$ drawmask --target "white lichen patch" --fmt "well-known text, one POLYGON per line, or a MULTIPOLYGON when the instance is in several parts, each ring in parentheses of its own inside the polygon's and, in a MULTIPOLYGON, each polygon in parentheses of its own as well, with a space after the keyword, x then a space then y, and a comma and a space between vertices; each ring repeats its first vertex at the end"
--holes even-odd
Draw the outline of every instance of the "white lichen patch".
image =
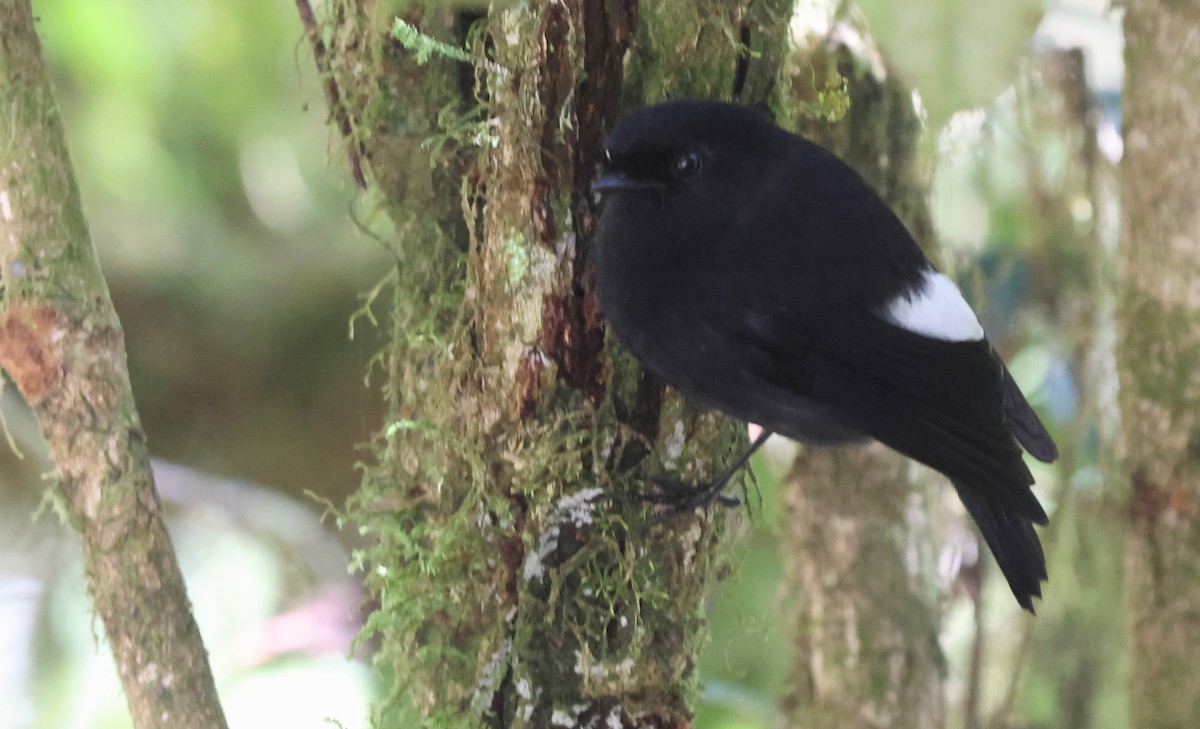
POLYGON ((585 685, 601 684, 606 691, 619 691, 633 681, 636 664, 632 658, 626 658, 618 662, 606 662, 595 658, 586 650, 576 650, 575 655, 574 673, 583 677, 585 685))
POLYGON ((139 683, 146 684, 158 682, 158 667, 156 663, 151 662, 144 665, 137 677, 139 683))
POLYGON ((605 725, 606 729, 621 729, 622 725, 621 716, 621 707, 620 704, 613 706, 605 720, 605 725))
POLYGON ((545 573, 544 560, 557 549, 560 532, 558 525, 548 527, 540 536, 537 551, 527 551, 522 567, 522 575, 526 582, 535 579, 542 579, 545 573))
POLYGON ((515 690, 518 696, 527 701, 531 700, 533 695, 531 682, 526 678, 521 678, 515 682, 515 690))
POLYGON ((472 710, 477 714, 482 714, 490 705, 497 686, 507 669, 508 660, 512 647, 511 639, 506 639, 492 655, 482 669, 481 673, 471 700, 472 710))
POLYGON ((612 450, 616 442, 616 436, 613 434, 607 434, 602 440, 599 453, 602 461, 607 461, 610 457, 612 453, 612 450))
POLYGON ((561 532, 560 525, 570 524, 579 530, 593 523, 593 501, 604 493, 601 488, 589 488, 562 497, 552 506, 548 520, 550 524, 540 536, 537 550, 527 551, 522 567, 522 575, 526 581, 544 578, 545 569, 544 560, 558 548, 561 532))
POLYGON ((470 138, 472 144, 480 148, 489 149, 495 149, 499 146, 500 140, 499 128, 501 120, 497 117, 492 117, 475 127, 475 132, 470 138))
POLYGON ((664 444, 664 448, 663 465, 669 468, 673 468, 682 454, 686 438, 684 424, 682 420, 676 420, 671 433, 667 438, 664 444))
POLYGON ((623 680, 631 680, 636 666, 632 658, 626 658, 616 665, 614 673, 623 680))
POLYGON ((575 659, 574 672, 578 675, 588 677, 595 671, 605 670, 602 662, 594 660, 587 650, 585 644, 585 650, 575 650, 575 659))
POLYGON ((554 508, 554 513, 560 516, 553 521, 560 523, 572 523, 577 529, 592 524, 593 501, 604 494, 603 489, 599 488, 588 488, 560 498, 554 508))

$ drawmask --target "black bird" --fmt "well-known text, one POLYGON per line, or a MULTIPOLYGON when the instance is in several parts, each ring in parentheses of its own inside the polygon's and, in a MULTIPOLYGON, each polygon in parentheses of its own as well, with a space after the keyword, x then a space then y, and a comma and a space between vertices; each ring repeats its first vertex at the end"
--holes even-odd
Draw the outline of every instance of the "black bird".
POLYGON ((783 130, 758 111, 724 103, 688 100, 663 103, 632 113, 609 134, 604 147, 605 173, 591 187, 604 198, 598 228, 596 281, 601 308, 618 339, 652 373, 695 400, 799 441, 827 445, 874 439, 947 475, 980 529, 1020 605, 1031 612, 1047 576, 1043 552, 1033 524, 1047 524, 1047 516, 1030 488, 1034 481, 1020 449, 1047 463, 1057 458, 1056 446, 984 335, 980 323, 954 283, 936 270, 892 210, 856 172, 824 148, 783 130))

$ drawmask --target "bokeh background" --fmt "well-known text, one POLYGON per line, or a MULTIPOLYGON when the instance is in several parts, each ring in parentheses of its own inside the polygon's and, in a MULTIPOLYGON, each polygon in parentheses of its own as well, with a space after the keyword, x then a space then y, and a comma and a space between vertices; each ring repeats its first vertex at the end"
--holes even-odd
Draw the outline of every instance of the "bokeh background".
MULTIPOLYGON (((359 540, 327 512, 357 487, 361 443, 380 425, 381 400, 368 375, 368 361, 384 342, 363 313, 368 293, 395 264, 370 232, 372 204, 356 192, 326 120, 325 104, 294 5, 286 2, 106 0, 39 0, 34 3, 91 229, 126 335, 132 380, 190 590, 233 727, 365 726, 379 686, 367 667, 370 645, 350 650, 364 606, 355 577, 345 568, 359 540)), ((974 568, 970 537, 947 540, 943 633, 953 726, 1124 727, 1120 501, 1105 473, 1113 380, 1103 314, 1116 228, 1112 167, 1119 158, 1120 27, 1104 1, 994 3, 975 0, 868 1, 863 9, 884 51, 919 92, 928 120, 933 209, 945 260, 1064 448, 1063 463, 1036 473, 1055 522, 1046 536, 1053 580, 1037 621, 1022 619, 993 575, 974 568), (1054 51, 1084 47, 1081 58, 1054 51)), ((84 596, 76 544, 41 497, 50 470, 25 407, 9 387, 0 403, 21 457, 0 446, 0 727, 107 729, 129 726, 120 689, 84 596)), ((774 442, 756 466, 762 502, 751 519, 741 519, 729 577, 711 596, 712 638, 701 665, 706 684, 696 725, 708 729, 776 727, 788 660, 777 606, 786 593, 776 542, 778 503, 774 482, 788 461, 790 444, 774 442)), ((811 2, 800 1, 796 26, 821 21, 811 2)))

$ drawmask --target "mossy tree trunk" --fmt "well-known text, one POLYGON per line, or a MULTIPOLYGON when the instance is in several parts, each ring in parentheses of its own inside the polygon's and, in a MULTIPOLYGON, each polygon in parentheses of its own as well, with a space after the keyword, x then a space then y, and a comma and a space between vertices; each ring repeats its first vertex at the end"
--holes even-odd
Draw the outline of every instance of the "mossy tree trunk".
POLYGON ((1129 492, 1126 588, 1131 629, 1130 702, 1131 727, 1193 727, 1200 715, 1200 525, 1200 205, 1200 3, 1132 0, 1125 3, 1126 68, 1122 178, 1123 229, 1119 255, 1120 284, 1118 357, 1123 439, 1123 475, 1129 479, 1129 492))
POLYGON ((725 513, 687 515, 655 526, 645 505, 621 498, 662 474, 696 482, 719 471, 746 443, 744 425, 693 407, 647 376, 606 337, 591 283, 590 250, 595 218, 588 189, 605 131, 628 109, 672 95, 732 99, 751 104, 773 102, 791 1, 601 2, 496 3, 490 14, 412 9, 380 2, 334 2, 329 18, 309 24, 336 124, 397 227, 392 343, 384 354, 390 414, 351 514, 378 542, 359 557, 379 604, 367 632, 380 641, 379 665, 395 674, 397 700, 387 715, 400 724, 407 703, 429 724, 463 726, 688 726, 695 692, 695 660, 703 635, 702 597, 718 566, 725 513), (404 44, 390 38, 394 15, 402 17, 404 44), (464 44, 471 62, 455 60, 464 44))
MULTIPOLYGON (((943 660, 938 643, 938 619, 929 504, 914 477, 916 470, 907 460, 877 444, 836 449, 805 448, 785 481, 782 543, 787 581, 796 594, 791 611, 795 658, 784 708, 793 726, 834 728, 864 726, 930 728, 944 725, 943 660)), ((812 97, 815 79, 828 88, 839 76, 845 79, 850 103, 844 118, 832 123, 818 119, 802 123, 802 132, 838 153, 860 172, 896 210, 917 239, 927 246, 933 238, 925 199, 927 185, 916 157, 922 128, 909 89, 885 69, 865 27, 851 15, 838 16, 826 38, 810 38, 789 65, 799 69, 793 80, 796 98, 812 97), (856 53, 835 39, 848 37, 869 39, 856 53)))
POLYGON ((0 363, 36 415, 56 468, 56 503, 79 536, 89 597, 111 649, 135 727, 219 728, 225 725, 203 644, 194 621, 150 469, 146 439, 136 411, 127 370, 124 338, 88 233, 58 111, 47 77, 29 0, 0 0, 0 159, 0 281, 4 305, 0 317, 0 363))

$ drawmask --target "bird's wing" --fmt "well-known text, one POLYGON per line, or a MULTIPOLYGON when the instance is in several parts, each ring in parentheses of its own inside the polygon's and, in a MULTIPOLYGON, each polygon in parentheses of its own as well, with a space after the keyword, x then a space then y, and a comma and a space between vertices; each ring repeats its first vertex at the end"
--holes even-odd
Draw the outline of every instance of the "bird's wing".
POLYGON ((1059 454, 1056 445, 1007 369, 1002 364, 1004 376, 1004 406, 1013 433, 1019 442, 1032 456, 1045 463, 1050 463, 1056 460, 1059 454))
POLYGON ((792 327, 786 314, 765 315, 761 310, 741 316, 742 328, 731 338, 756 344, 754 365, 766 382, 824 404, 845 416, 867 434, 902 453, 947 475, 951 480, 977 492, 984 499, 1038 523, 1046 523, 1047 516, 1030 489, 1033 479, 1023 460, 1006 407, 1007 377, 1003 366, 986 340, 948 341, 926 337, 868 313, 841 313, 818 326, 792 327))

